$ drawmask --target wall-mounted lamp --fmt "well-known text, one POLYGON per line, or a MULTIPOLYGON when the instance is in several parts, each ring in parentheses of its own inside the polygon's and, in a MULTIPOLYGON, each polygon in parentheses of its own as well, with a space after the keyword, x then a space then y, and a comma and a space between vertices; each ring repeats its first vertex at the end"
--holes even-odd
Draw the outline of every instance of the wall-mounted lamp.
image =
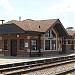
POLYGON ((19 35, 16 36, 19 37, 19 35))

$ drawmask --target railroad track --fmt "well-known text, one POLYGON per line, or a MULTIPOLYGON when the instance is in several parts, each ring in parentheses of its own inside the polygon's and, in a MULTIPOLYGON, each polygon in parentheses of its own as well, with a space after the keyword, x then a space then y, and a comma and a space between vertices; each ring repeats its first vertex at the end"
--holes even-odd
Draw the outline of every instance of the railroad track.
MULTIPOLYGON (((44 69, 53 67, 62 65, 70 63, 75 62, 75 56, 64 56, 60 57, 56 57, 51 59, 46 59, 34 61, 26 62, 17 63, 4 65, 0 65, 0 75, 20 75, 24 73, 27 73, 35 71, 44 69)), ((59 74, 57 75, 62 75, 63 73, 59 74)))

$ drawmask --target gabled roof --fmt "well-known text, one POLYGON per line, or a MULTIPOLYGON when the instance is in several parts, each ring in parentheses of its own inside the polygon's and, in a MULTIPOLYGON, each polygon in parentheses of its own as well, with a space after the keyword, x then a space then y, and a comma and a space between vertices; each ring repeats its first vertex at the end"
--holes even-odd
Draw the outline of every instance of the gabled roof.
POLYGON ((69 35, 71 37, 75 39, 75 30, 67 30, 67 32, 69 35))
MULTIPOLYGON (((9 26, 10 28, 10 25, 16 25, 16 31, 18 26, 18 28, 21 28, 18 30, 21 34, 20 30, 23 32, 21 33, 25 33, 26 31, 32 33, 30 32, 35 32, 40 33, 38 32, 43 33, 44 33, 50 29, 51 28, 55 27, 59 33, 59 35, 63 37, 64 36, 68 36, 68 34, 64 27, 63 26, 59 19, 55 19, 41 20, 35 20, 28 19, 21 21, 13 20, 9 21, 2 25, 0 27, 3 26, 1 27, 7 26, 5 27, 9 26)), ((12 29, 12 33, 15 32, 15 29, 12 29)), ((7 29, 7 31, 8 31, 8 30, 7 29)), ((10 32, 10 31, 9 30, 9 32, 10 32)), ((17 33, 18 32, 16 32, 16 33, 17 33)))
POLYGON ((64 37, 69 37, 69 36, 66 30, 62 24, 59 19, 58 19, 53 26, 53 28, 54 28, 59 32, 59 36, 64 37))
POLYGON ((67 30, 67 33, 71 36, 73 36, 75 33, 75 31, 73 30, 67 30))
POLYGON ((45 32, 59 19, 55 19, 41 20, 37 20, 25 19, 27 20, 19 21, 13 20, 9 21, 6 23, 4 24, 9 24, 13 23, 20 27, 21 28, 26 31, 32 31, 41 32, 45 32))

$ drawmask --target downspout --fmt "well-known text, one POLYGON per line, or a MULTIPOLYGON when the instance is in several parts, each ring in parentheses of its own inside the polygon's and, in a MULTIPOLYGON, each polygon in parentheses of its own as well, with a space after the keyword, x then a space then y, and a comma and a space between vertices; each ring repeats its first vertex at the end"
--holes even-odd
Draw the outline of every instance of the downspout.
POLYGON ((41 50, 40 52, 41 46, 41 39, 40 41, 41 34, 39 34, 39 41, 38 39, 39 43, 39 56, 41 56, 41 50))

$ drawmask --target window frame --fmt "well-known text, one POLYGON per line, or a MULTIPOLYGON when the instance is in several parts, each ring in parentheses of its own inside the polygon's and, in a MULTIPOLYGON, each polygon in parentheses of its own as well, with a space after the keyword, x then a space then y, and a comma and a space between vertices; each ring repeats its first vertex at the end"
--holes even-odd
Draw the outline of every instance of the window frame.
POLYGON ((45 50, 50 50, 50 40, 45 40, 45 50), (49 49, 47 49, 48 47, 49 45, 49 49), (46 41, 47 41, 47 42, 46 43, 46 41), (47 44, 48 44, 48 45, 47 46, 47 44), (47 47, 47 48, 46 49, 46 47, 47 47))
POLYGON ((45 33, 45 37, 50 37, 50 31, 48 31, 45 33))
POLYGON ((20 50, 24 50, 24 39, 20 39, 20 50))
MULTIPOLYGON (((57 50, 57 36, 56 38, 57 34, 57 32, 56 34, 54 30, 50 30, 48 31, 44 34, 44 50, 57 50), (46 40, 50 40, 50 46, 49 47, 51 48, 47 49, 45 47, 46 47, 45 42, 46 40), (52 44, 52 41, 54 41, 56 42, 52 44), (46 33, 47 33, 48 36, 46 36, 46 33)), ((63 43, 64 43, 64 42, 63 41, 63 43)))
POLYGON ((51 45, 50 43, 51 47, 52 45, 51 50, 56 50, 56 40, 52 39, 54 40, 51 40, 51 45))
POLYGON ((37 50, 37 40, 35 39, 31 39, 31 50, 37 50), (36 41, 35 43, 33 42, 36 41))
POLYGON ((8 39, 4 39, 4 50, 8 50, 8 39))

